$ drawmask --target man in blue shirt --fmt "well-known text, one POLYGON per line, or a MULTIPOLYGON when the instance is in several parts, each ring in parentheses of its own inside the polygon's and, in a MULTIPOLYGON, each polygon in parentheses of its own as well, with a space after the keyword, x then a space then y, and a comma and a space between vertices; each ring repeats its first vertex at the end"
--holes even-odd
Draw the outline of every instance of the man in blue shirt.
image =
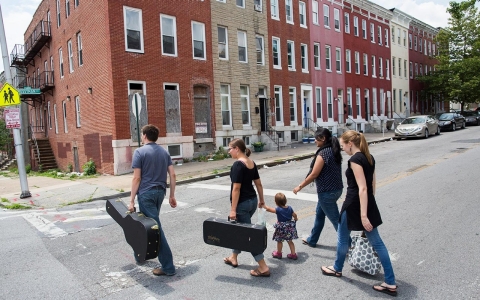
POLYGON ((153 218, 159 226, 160 242, 158 257, 161 267, 153 269, 153 274, 158 276, 163 275, 171 276, 175 274, 175 268, 171 251, 162 228, 159 217, 161 206, 166 193, 167 183, 167 172, 170 180, 170 187, 169 204, 174 209, 177 205, 175 195, 176 177, 171 158, 168 152, 162 147, 156 144, 159 134, 159 128, 149 124, 142 127, 142 138, 143 146, 135 150, 133 157, 132 166, 134 172, 132 182, 129 210, 133 212, 135 203, 135 196, 137 196, 140 211, 147 217, 153 218))

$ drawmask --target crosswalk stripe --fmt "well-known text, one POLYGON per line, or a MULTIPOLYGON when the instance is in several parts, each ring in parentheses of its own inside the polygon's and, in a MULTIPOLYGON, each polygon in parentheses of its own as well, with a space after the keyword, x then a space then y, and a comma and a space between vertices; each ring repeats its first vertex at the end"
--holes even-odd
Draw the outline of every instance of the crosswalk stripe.
POLYGON ((27 214, 23 216, 23 217, 39 231, 48 237, 52 239, 68 235, 68 233, 54 224, 48 220, 36 214, 27 214))
MULTIPOLYGON (((264 196, 274 196, 280 192, 284 194, 289 199, 295 199, 308 201, 313 202, 318 202, 318 194, 312 194, 300 192, 295 194, 291 191, 281 190, 263 189, 264 196)), ((196 188, 216 190, 223 191, 230 191, 230 186, 222 185, 206 184, 195 183, 188 185, 188 188, 196 188)))

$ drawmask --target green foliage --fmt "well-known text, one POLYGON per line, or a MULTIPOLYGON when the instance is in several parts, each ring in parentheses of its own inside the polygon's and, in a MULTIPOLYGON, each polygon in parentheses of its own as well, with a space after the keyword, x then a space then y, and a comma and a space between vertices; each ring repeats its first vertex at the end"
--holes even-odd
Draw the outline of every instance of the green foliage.
POLYGON ((29 174, 30 173, 32 169, 30 164, 26 165, 26 166, 25 170, 26 168, 26 173, 29 174))
POLYGON ((95 163, 91 158, 89 161, 84 164, 82 168, 84 172, 85 175, 95 175, 96 173, 96 168, 95 163))
POLYGON ((10 204, 4 205, 4 208, 13 210, 22 209, 31 209, 31 207, 16 203, 12 203, 14 204, 10 204))
POLYGON ((264 147, 262 146, 266 145, 266 143, 259 141, 255 142, 250 144, 255 147, 264 147))
POLYGON ((2 196, 1 201, 2 202, 8 202, 10 201, 6 198, 3 198, 2 196))
POLYGON ((73 165, 70 163, 68 163, 67 168, 67 172, 70 172, 70 174, 73 170, 73 165))
MULTIPOLYGON (((0 117, 0 151, 4 151, 7 152, 9 148, 9 145, 11 145, 13 139, 12 138, 10 133, 10 129, 8 129, 6 128, 6 124, 2 117, 1 119, 0 117)), ((3 115, 3 108, 0 112, 1 115, 3 115)))
POLYGON ((438 50, 438 54, 434 58, 439 61, 433 72, 417 78, 426 85, 421 98, 427 99, 431 96, 437 101, 441 101, 446 100, 461 104, 462 108, 469 103, 478 103, 480 99, 478 92, 480 89, 480 16, 473 0, 469 0, 461 2, 450 2, 450 7, 446 10, 450 15, 449 22, 449 26, 440 30, 435 40, 438 50))

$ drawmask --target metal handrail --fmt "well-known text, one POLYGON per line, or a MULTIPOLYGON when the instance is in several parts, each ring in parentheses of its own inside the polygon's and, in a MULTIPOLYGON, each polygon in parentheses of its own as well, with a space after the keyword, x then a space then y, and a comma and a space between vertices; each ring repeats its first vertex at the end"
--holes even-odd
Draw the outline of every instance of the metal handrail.
POLYGON ((277 132, 274 128, 269 125, 267 125, 267 129, 266 134, 277 146, 277 151, 281 150, 280 149, 279 137, 277 132), (272 136, 273 134, 273 138, 272 136))
POLYGON ((351 120, 355 125, 355 130, 357 130, 357 123, 354 121, 355 120, 350 117, 347 117, 347 121, 348 119, 351 120))
POLYGON ((32 125, 30 123, 29 127, 31 134, 31 139, 33 140, 35 148, 36 148, 36 152, 39 166, 41 164, 40 155, 38 145, 32 125))

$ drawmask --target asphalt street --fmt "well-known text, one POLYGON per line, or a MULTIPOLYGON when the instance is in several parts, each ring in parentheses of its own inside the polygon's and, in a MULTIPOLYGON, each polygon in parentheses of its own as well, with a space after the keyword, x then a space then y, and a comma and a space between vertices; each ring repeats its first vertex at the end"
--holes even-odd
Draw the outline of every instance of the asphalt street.
MULTIPOLYGON (((139 267, 135 264, 131 249, 124 240, 122 230, 105 212, 105 201, 97 201, 62 208, 0 213, 1 285, 0 299, 248 299, 343 299, 348 298, 365 299, 390 297, 371 290, 371 285, 383 282, 383 272, 375 276, 363 274, 345 264, 342 278, 324 277, 319 269, 323 265, 331 265, 335 256, 336 235, 332 225, 327 221, 317 248, 310 248, 295 240, 299 260, 275 259, 270 256, 277 243, 269 241, 265 256, 272 273, 271 278, 253 278, 248 273, 256 265, 249 253, 239 255, 239 268, 233 268, 224 264, 222 259, 231 252, 227 249, 206 245, 202 238, 202 222, 212 216, 227 217, 229 209, 229 177, 222 177, 177 187, 178 208, 171 209, 165 200, 160 217, 174 255, 177 274, 171 277, 156 277, 151 274, 152 268, 158 266, 157 259, 139 267)), ((443 133, 428 139, 393 141, 371 145, 370 149, 377 162, 377 200, 384 223, 378 228, 391 256, 401 299, 477 299, 480 291, 480 220, 477 216, 480 207, 474 178, 480 178, 480 171, 476 163, 480 154, 480 127, 467 127, 467 129, 443 133)), ((310 161, 304 160, 260 169, 267 205, 274 206, 273 195, 280 191, 286 193, 288 201, 298 215, 297 229, 300 236, 307 236, 313 223, 316 204, 315 187, 307 186, 296 197, 291 191, 306 175, 310 161)), ((273 234, 272 225, 276 220, 274 214, 267 214, 269 237, 273 234)), ((344 155, 343 170, 345 170, 348 157, 344 155)))

